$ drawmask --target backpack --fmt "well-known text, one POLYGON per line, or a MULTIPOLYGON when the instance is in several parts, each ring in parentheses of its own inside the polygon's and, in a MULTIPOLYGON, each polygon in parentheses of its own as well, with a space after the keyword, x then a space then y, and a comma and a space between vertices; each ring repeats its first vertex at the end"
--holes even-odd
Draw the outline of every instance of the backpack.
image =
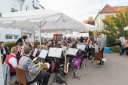
POLYGON ((76 57, 72 59, 72 62, 71 67, 77 68, 80 67, 81 61, 82 60, 78 57, 76 57))

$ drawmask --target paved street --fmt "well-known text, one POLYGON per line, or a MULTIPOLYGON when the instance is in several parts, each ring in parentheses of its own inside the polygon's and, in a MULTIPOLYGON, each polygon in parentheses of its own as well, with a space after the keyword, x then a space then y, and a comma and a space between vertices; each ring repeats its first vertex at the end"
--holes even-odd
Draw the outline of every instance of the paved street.
MULTIPOLYGON (((70 74, 68 80, 67 78, 67 82, 68 84, 66 85, 128 85, 128 56, 124 55, 125 56, 119 56, 119 54, 105 54, 105 56, 107 60, 105 63, 105 64, 102 69, 100 66, 97 66, 97 62, 95 62, 95 64, 94 68, 90 62, 87 63, 87 68, 83 69, 81 69, 79 70, 77 75, 80 75, 81 77, 81 79, 80 80, 76 79, 72 79, 70 74)), ((58 85, 55 83, 53 83, 53 85, 58 85)))
MULTIPOLYGON (((119 56, 119 54, 112 53, 110 54, 105 54, 105 57, 107 60, 104 65, 102 69, 101 66, 98 66, 96 61, 94 64, 94 68, 90 61, 87 62, 87 68, 83 69, 83 68, 78 71, 77 70, 77 75, 82 77, 79 79, 81 80, 76 79, 72 79, 72 75, 71 72, 68 76, 68 78, 66 78, 68 84, 65 85, 127 85, 128 85, 128 56, 124 55, 125 56, 119 56)), ((53 80, 53 74, 50 79, 49 83, 50 85, 52 78, 53 80)), ((54 82, 52 85, 61 85, 59 84, 58 84, 54 82)), ((64 85, 66 84, 62 84, 64 85)))

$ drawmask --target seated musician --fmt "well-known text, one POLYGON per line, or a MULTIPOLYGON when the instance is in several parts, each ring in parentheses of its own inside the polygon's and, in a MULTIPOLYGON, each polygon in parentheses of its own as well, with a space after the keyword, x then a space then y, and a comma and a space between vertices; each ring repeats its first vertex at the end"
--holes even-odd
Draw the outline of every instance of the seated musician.
POLYGON ((22 44, 19 44, 15 47, 17 47, 17 51, 19 52, 16 53, 16 57, 19 62, 20 57, 21 59, 22 53, 22 44))
POLYGON ((49 49, 50 45, 51 47, 51 42, 46 42, 42 45, 42 49, 49 49))
POLYGON ((25 70, 26 76, 26 78, 27 84, 31 84, 35 82, 40 82, 41 84, 42 85, 48 85, 48 82, 50 77, 50 73, 49 73, 45 71, 41 70, 41 66, 39 65, 40 66, 35 65, 33 61, 32 61, 30 57, 32 49, 31 51, 31 48, 27 47, 25 47, 24 50, 24 56, 23 56, 20 58, 18 67, 24 70, 25 70), (42 81, 43 79, 43 83, 42 81))
POLYGON ((77 48, 77 41, 73 41, 72 47, 70 48, 77 48))
POLYGON ((15 67, 17 67, 17 57, 16 59, 17 48, 16 47, 12 47, 11 49, 11 53, 10 54, 6 56, 5 63, 9 65, 10 69, 10 74, 11 76, 15 76, 16 74, 15 67))

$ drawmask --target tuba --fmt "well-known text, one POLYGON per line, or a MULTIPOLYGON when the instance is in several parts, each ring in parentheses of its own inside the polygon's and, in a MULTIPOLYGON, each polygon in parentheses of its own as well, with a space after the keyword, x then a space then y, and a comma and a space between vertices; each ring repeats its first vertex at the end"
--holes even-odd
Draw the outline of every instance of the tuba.
POLYGON ((41 58, 37 57, 33 59, 33 61, 36 65, 37 66, 41 68, 42 70, 46 71, 50 68, 50 64, 46 62, 45 63, 41 62, 43 61, 39 59, 41 58))
POLYGON ((67 75, 69 68, 69 62, 67 62, 66 56, 66 52, 64 55, 65 60, 64 63, 64 73, 66 73, 67 75))

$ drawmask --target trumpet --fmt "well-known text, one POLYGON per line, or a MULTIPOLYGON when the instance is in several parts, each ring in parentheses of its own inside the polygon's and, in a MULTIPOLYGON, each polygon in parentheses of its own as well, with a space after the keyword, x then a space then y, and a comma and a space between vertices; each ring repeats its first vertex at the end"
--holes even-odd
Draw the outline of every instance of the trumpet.
POLYGON ((36 65, 37 66, 43 70, 46 71, 50 68, 50 64, 46 62, 44 63, 41 61, 39 57, 37 57, 33 59, 33 61, 36 65))

